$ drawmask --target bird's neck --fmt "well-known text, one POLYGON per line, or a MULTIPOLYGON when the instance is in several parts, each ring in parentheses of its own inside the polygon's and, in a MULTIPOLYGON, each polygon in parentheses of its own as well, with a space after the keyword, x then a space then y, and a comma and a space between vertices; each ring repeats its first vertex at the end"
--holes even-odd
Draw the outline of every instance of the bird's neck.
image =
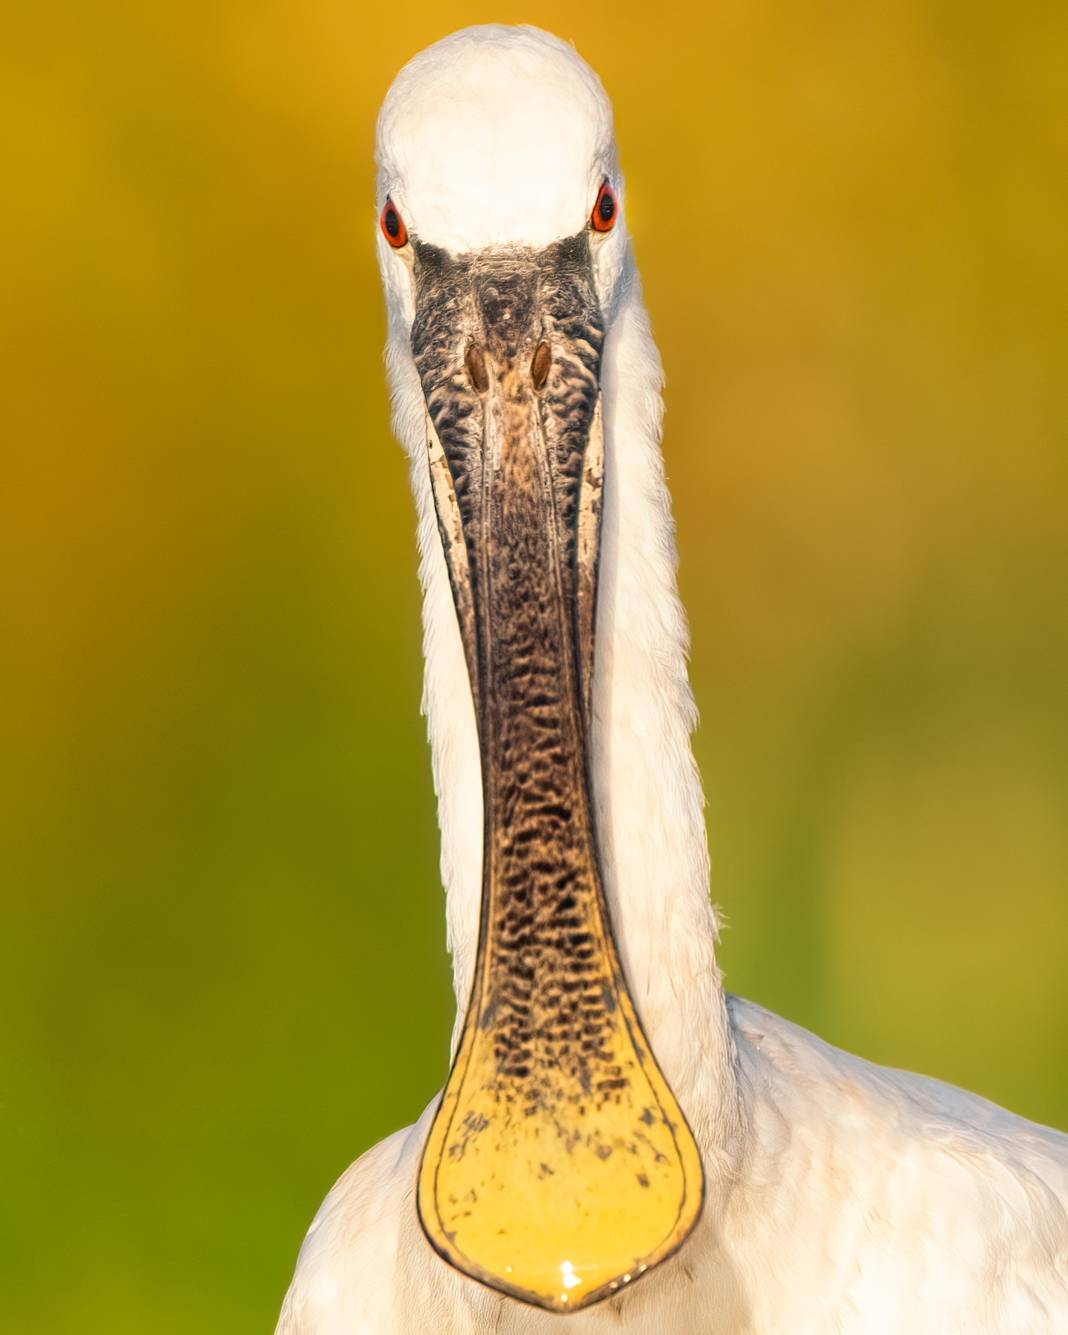
MULTIPOLYGON (((710 901, 703 793, 690 746, 695 710, 686 672, 687 628, 676 585, 674 532, 660 449, 660 363, 634 276, 608 334, 602 378, 606 457, 593 695, 592 784, 601 866, 613 928, 632 996, 658 1061, 698 1135, 731 1117, 736 1097, 730 1036, 714 950, 717 927, 710 901)), ((458 1038, 471 990, 479 933, 483 823, 481 769, 471 692, 431 495, 417 395, 399 356, 390 358, 397 410, 395 424, 411 451, 413 488, 418 506, 426 670, 424 690, 442 835, 442 874, 447 893, 447 924, 458 1012, 453 1042, 458 1038)))

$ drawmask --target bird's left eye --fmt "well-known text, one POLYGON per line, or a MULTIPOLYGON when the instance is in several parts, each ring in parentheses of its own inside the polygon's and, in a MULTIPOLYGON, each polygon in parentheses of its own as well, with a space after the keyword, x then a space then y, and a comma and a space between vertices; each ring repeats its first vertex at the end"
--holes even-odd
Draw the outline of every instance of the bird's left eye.
POLYGON ((406 245, 408 238, 406 226, 399 212, 391 199, 387 198, 380 217, 380 227, 387 241, 394 249, 399 249, 406 245))
POLYGON ((618 201, 615 193, 606 180, 601 186, 591 216, 591 225, 595 231, 605 233, 611 230, 614 225, 618 211, 618 201))

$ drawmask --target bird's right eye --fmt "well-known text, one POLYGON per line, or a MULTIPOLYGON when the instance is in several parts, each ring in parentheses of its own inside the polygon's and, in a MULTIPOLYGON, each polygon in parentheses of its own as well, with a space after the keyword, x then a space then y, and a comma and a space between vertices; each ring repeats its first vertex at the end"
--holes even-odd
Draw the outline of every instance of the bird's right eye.
POLYGON ((405 224, 399 212, 391 199, 387 198, 380 217, 380 226, 386 240, 394 249, 399 249, 407 244, 408 236, 405 224))

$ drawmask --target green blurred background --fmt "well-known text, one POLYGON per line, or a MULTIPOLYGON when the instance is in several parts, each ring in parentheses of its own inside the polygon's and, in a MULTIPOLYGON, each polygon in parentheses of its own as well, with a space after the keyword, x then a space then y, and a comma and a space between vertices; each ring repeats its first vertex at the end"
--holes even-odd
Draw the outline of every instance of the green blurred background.
POLYGON ((416 1117, 444 1075, 452 1010, 424 723, 413 517, 402 454, 390 439, 380 354, 383 320, 373 250, 373 116, 396 68, 428 41, 476 20, 532 20, 574 39, 615 98, 635 244, 668 374, 666 457, 676 505, 714 861, 714 894, 731 924, 721 947, 730 986, 868 1056, 959 1081, 1038 1119, 1068 1124, 1068 535, 1065 10, 1063 5, 724 3, 708 6, 451 4, 114 3, 25 6, 6 17, 0 95, 5 204, 0 214, 2 340, 0 958, 0 1288, 9 1332, 269 1332, 304 1230, 335 1175, 374 1140, 416 1117))

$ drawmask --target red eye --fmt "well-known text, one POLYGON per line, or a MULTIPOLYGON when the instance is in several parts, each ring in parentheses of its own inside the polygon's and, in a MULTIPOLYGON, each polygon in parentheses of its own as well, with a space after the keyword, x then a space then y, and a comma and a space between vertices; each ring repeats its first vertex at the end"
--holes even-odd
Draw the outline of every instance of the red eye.
POLYGON ((406 226, 399 212, 391 199, 387 198, 380 217, 380 224, 383 234, 390 245, 395 249, 399 249, 406 245, 408 238, 406 226))
POLYGON ((606 180, 601 186, 591 216, 591 224, 594 230, 603 233, 610 231, 614 224, 618 210, 618 203, 616 195, 606 180))

